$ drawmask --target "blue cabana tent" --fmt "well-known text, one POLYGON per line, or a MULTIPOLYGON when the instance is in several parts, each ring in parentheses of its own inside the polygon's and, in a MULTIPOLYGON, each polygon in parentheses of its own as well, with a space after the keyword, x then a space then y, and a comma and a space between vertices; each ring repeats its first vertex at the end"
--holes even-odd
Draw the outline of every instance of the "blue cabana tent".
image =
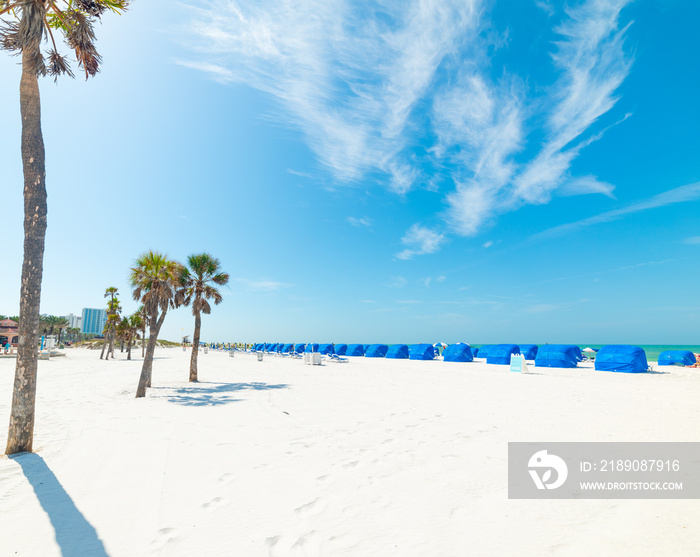
POLYGON ((389 347, 385 357, 391 359, 409 359, 409 350, 407 345, 403 344, 394 344, 389 347))
POLYGON ((384 344, 374 344, 369 346, 365 352, 365 357, 378 358, 383 358, 387 354, 388 346, 384 344))
POLYGON ((579 346, 573 345, 574 346, 574 350, 578 361, 583 361, 584 357, 582 352, 579 346))
POLYGON ((263 351, 265 348, 265 344, 263 343, 259 343, 255 345, 255 350, 258 351, 263 351))
POLYGON ((286 343, 288 344, 284 344, 281 351, 283 353, 289 353, 293 352, 294 348, 294 345, 290 343, 286 343))
POLYGON ((320 344, 318 350, 322 355, 328 355, 333 353, 333 344, 331 343, 328 343, 324 344, 320 344))
POLYGON ((276 352, 277 350, 277 346, 279 346, 275 343, 271 343, 266 345, 266 350, 269 352, 276 352))
POLYGON ((696 362, 696 358, 693 352, 685 350, 668 350, 660 353, 658 360, 658 366, 665 366, 670 365, 683 366, 694 365, 696 362))
POLYGON ((317 343, 310 343, 306 345, 305 352, 309 353, 314 352, 318 352, 319 350, 319 344, 317 343))
POLYGON ((473 361, 473 357, 470 345, 463 343, 456 343, 448 346, 443 352, 443 361, 460 362, 469 362, 473 361))
POLYGON ((618 372, 633 373, 642 373, 648 370, 646 355, 643 349, 635 346, 623 345, 610 345, 602 347, 597 355, 595 362, 595 370, 618 372))
POLYGON ((338 355, 345 355, 347 350, 347 344, 336 344, 335 347, 335 353, 338 355))
POLYGON ((414 360, 433 360, 434 358, 435 350, 432 344, 415 344, 409 346, 409 359, 414 360))
POLYGON ((487 359, 487 364, 510 365, 511 356, 514 354, 520 354, 519 346, 514 344, 500 344, 498 345, 494 345, 489 348, 487 359))
POLYGON ((495 345, 490 345, 486 344, 488 345, 483 345, 479 348, 478 349, 478 357, 483 358, 488 358, 489 350, 495 345))
POLYGON ((294 348, 294 352, 297 354, 301 354, 301 353, 305 352, 306 346, 304 343, 298 343, 300 344, 295 344, 294 348))
POLYGON ((524 357, 525 360, 535 360, 538 352, 538 346, 533 344, 519 344, 520 352, 524 357))
POLYGON ((346 352, 346 356, 364 356, 365 351, 364 350, 364 346, 361 344, 348 344, 346 352))
POLYGON ((479 357, 478 355, 480 350, 479 348, 471 347, 470 347, 473 358, 479 357))
POLYGON ((535 366, 540 367, 572 368, 577 367, 578 360, 577 346, 573 345, 542 345, 538 350, 535 359, 535 366))
POLYGON ((370 347, 370 344, 363 344, 363 349, 366 354, 367 349, 370 347))

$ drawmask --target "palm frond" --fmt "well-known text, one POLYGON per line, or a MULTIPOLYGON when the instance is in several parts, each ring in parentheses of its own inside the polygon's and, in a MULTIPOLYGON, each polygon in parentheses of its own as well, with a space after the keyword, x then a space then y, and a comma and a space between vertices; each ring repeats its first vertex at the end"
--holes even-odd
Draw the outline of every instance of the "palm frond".
POLYGON ((21 47, 19 39, 18 24, 14 22, 5 22, 0 28, 0 49, 18 53, 21 51, 21 47))
POLYGON ((99 18, 104 12, 107 8, 103 3, 92 0, 74 0, 74 4, 77 8, 91 16, 99 18))

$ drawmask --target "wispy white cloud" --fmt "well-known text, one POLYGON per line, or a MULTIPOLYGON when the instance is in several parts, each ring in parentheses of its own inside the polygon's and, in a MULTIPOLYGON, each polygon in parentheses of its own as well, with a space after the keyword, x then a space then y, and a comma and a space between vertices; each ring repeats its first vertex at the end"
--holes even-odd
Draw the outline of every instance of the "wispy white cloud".
POLYGON ((696 236, 692 237, 689 237, 685 239, 684 239, 683 243, 690 245, 700 245, 700 236, 696 236))
POLYGON ((346 218, 346 221, 353 226, 358 227, 370 227, 372 224, 371 219, 367 217, 358 218, 350 216, 346 218))
MULTIPOLYGON (((437 186, 430 167, 439 169, 447 186, 445 220, 453 234, 476 235, 496 216, 524 205, 548 203, 555 191, 563 195, 600 194, 611 197, 614 186, 592 175, 572 176, 570 167, 583 149, 605 132, 592 133, 592 127, 617 104, 616 92, 630 71, 632 57, 624 50, 626 27, 620 25, 620 12, 632 0, 587 0, 565 10, 563 21, 550 0, 535 0, 550 16, 559 40, 553 45, 550 63, 558 78, 542 93, 541 83, 531 88, 541 97, 532 99, 529 76, 519 76, 510 68, 494 73, 490 59, 492 48, 508 48, 489 20, 488 5, 482 0, 427 0, 380 1, 358 4, 342 0, 209 0, 192 10, 193 55, 180 64, 203 71, 219 82, 241 82, 273 96, 280 106, 279 120, 300 129, 316 156, 338 182, 357 182, 369 173, 382 176, 384 185, 402 196, 419 185, 434 192, 437 186), (427 140, 434 142, 426 154, 427 140)), ((437 251, 446 239, 441 233, 430 235, 412 228, 403 239, 406 249, 396 256, 403 259, 437 251)))
POLYGON ((430 288, 431 284, 434 282, 439 284, 443 282, 448 278, 444 275, 437 275, 439 276, 434 276, 427 277, 423 279, 423 283, 426 288, 430 288))
POLYGON ((308 173, 303 172, 299 171, 289 168, 288 170, 287 168, 287 173, 297 176, 305 178, 313 179, 315 177, 314 176, 308 173))
POLYGON ((391 288, 402 288, 406 286, 408 282, 408 281, 405 277, 401 276, 394 276, 396 277, 391 277, 389 283, 387 283, 387 286, 391 288))
POLYGON ((531 236, 530 240, 544 239, 558 236, 590 226, 613 221, 630 214, 684 202, 692 201, 700 199, 700 182, 683 186, 658 194, 648 199, 614 210, 609 211, 570 223, 551 228, 531 236))
POLYGON ((429 254, 438 251, 446 239, 444 235, 418 224, 415 224, 411 226, 402 239, 402 243, 408 247, 396 255, 397 258, 406 260, 418 255, 429 254))
POLYGON ((340 0, 212 0, 200 8, 192 8, 192 27, 199 55, 181 64, 207 71, 216 80, 239 81, 275 96, 284 107, 287 118, 301 129, 321 162, 341 181, 358 180, 365 172, 378 170, 388 175, 387 185, 402 194, 412 188, 420 171, 399 155, 411 139, 411 114, 430 86, 441 63, 478 23, 480 0, 436 2, 379 2, 369 7, 340 0))

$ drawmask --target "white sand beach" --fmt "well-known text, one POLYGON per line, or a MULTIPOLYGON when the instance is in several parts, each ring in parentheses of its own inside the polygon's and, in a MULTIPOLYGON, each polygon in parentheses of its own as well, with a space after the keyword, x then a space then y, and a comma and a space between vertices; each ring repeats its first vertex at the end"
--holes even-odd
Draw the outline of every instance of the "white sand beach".
MULTIPOLYGON (((132 361, 117 352, 117 361, 99 361, 99 351, 72 349, 64 357, 39 362, 35 453, 14 458, 0 457, 0 554, 26 556, 82 555, 89 556, 385 556, 700 555, 700 500, 508 500, 507 495, 507 442, 512 441, 697 441, 700 430, 700 370, 668 367, 663 373, 633 375, 597 372, 590 367, 566 370, 536 368, 527 376, 487 364, 352 358, 349 363, 307 367, 302 361, 268 356, 261 363, 248 354, 199 353, 199 384, 187 384, 189 354, 179 349, 158 349, 154 363, 153 386, 144 400, 133 398, 142 363, 139 350, 132 361)), ((5 447, 15 361, 3 358, 0 362, 0 444, 5 447)))

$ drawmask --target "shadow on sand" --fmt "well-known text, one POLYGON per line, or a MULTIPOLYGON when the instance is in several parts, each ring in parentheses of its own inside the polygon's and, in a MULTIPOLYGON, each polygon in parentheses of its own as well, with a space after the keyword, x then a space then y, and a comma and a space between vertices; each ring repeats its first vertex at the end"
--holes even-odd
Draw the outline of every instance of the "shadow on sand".
POLYGON ((165 387, 153 387, 151 392, 150 397, 188 406, 219 406, 243 400, 232 395, 234 393, 245 390, 271 390, 288 388, 288 384, 270 384, 258 382, 248 383, 226 383, 198 382, 176 389, 165 387))
POLYGON ((32 486, 39 502, 49 518, 55 531, 56 540, 64 557, 83 556, 108 557, 106 550, 95 529, 81 513, 49 467, 39 455, 34 453, 23 453, 9 457, 19 464, 25 476, 32 486))

